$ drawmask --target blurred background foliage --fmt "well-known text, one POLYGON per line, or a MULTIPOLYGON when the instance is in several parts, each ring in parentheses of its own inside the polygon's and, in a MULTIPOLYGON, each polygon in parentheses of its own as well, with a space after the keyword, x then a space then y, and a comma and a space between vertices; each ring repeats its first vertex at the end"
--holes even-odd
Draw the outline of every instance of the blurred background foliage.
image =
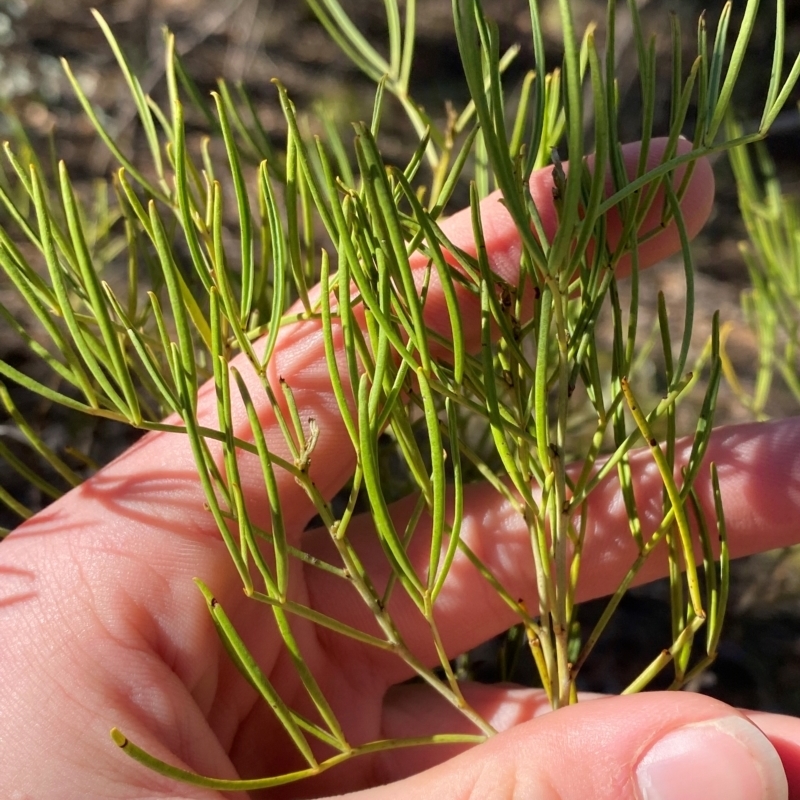
MULTIPOLYGON (((73 181, 99 204, 105 203, 103 186, 114 165, 74 97, 58 59, 66 56, 78 81, 124 149, 148 164, 147 142, 135 122, 135 108, 109 48, 89 10, 95 6, 108 21, 147 92, 164 101, 163 28, 169 26, 191 75, 205 94, 216 88, 219 76, 246 85, 267 136, 278 148, 285 139, 285 123, 271 78, 279 77, 299 109, 321 108, 346 137, 350 121, 370 118, 375 89, 328 37, 302 0, 0 0, 0 138, 25 138, 45 165, 57 157, 66 161, 73 181)), ((715 165, 719 195, 714 215, 695 246, 697 304, 695 355, 707 341, 713 312, 719 308, 726 327, 727 376, 718 404, 717 424, 798 413, 798 398, 780 372, 764 393, 764 325, 749 287, 766 247, 740 245, 755 228, 743 223, 731 168, 723 156, 715 165)), ((800 714, 800 552, 796 549, 745 559, 735 565, 727 629, 716 664, 691 687, 738 705, 800 714)), ((668 586, 660 583, 638 590, 626 598, 580 679, 584 690, 616 692, 625 687, 668 639, 670 622, 668 586)), ((445 120, 451 104, 462 108, 467 94, 452 26, 450 3, 439 0, 419 0, 417 41, 411 92, 435 119, 445 120)), ((136 432, 125 426, 75 414, 9 386, 12 401, 37 425, 44 442, 79 470, 102 465, 130 444, 136 432)), ((800 115, 792 101, 775 125, 756 172, 774 162, 770 201, 773 215, 783 213, 779 195, 800 192, 800 115)), ((735 100, 742 125, 755 127, 769 77, 773 8, 765 1, 735 100)), ((697 17, 705 7, 711 20, 718 18, 722 2, 644 0, 640 5, 645 32, 657 35, 657 49, 667 56, 670 11, 681 19, 687 58, 694 52, 697 17)), ((486 14, 498 22, 502 49, 518 42, 523 48, 508 72, 507 86, 518 87, 532 62, 527 3, 485 0, 486 14)), ((621 139, 636 140, 639 103, 635 50, 620 13, 621 139)), ((684 288, 680 264, 666 263, 642 275, 640 323, 647 332, 654 324, 658 291, 678 303, 684 288)), ((384 115, 380 144, 387 162, 405 163, 415 140, 403 113, 384 115)), ((347 0, 343 5, 371 42, 385 40, 384 4, 370 0, 347 0)), ((31 509, 41 508, 49 499, 0 459, 0 486, 31 509)), ((35 375, 40 366, 0 321, 0 356, 17 369, 35 375)), ((560 63, 558 16, 554 1, 542 3, 549 67, 560 63)), ((25 462, 30 459, 30 450, 0 406, 0 445, 25 462)), ((497 679, 497 642, 471 653, 470 668, 479 679, 497 679)), ((528 683, 534 671, 523 646, 515 659, 513 642, 504 648, 507 676, 528 683)), ((797 375, 797 351, 785 346, 793 334, 790 325, 773 327, 771 343, 783 353, 784 370, 797 375)), ((787 62, 800 48, 800 5, 787 4, 787 62)), ((605 0, 575 2, 578 29, 604 18, 605 0)), ((657 104, 655 135, 667 130, 669 81, 663 80, 664 104, 657 104)), ((198 113, 188 120, 188 136, 196 142, 208 132, 206 121, 198 113)), ((28 313, 1 281, 0 300, 14 315, 28 313)), ((583 606, 580 623, 590 628, 604 606, 601 601, 583 606)), ((653 398, 659 393, 659 365, 655 356, 651 368, 653 398)), ((0 507, 0 527, 13 527, 17 517, 0 507)), ((778 279, 768 262, 762 272, 773 287, 778 279)), ((788 314, 797 324, 800 301, 792 302, 788 314)), ((217 142, 210 153, 222 163, 225 152, 217 142)), ((469 202, 465 194, 454 198, 454 207, 469 202)), ((695 420, 697 408, 688 408, 685 420, 695 420)), ((778 263, 789 269, 785 250, 778 263)))

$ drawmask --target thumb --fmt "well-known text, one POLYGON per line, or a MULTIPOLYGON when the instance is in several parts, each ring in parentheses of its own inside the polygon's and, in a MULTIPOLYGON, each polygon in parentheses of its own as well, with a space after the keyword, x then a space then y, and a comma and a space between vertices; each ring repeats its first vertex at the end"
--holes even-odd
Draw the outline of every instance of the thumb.
POLYGON ((779 755, 765 735, 743 715, 728 706, 698 694, 650 693, 643 695, 592 700, 545 715, 505 731, 485 743, 431 769, 390 785, 349 796, 361 800, 404 800, 409 797, 425 800, 454 800, 466 797, 550 800, 708 800, 788 800, 787 779, 779 755))

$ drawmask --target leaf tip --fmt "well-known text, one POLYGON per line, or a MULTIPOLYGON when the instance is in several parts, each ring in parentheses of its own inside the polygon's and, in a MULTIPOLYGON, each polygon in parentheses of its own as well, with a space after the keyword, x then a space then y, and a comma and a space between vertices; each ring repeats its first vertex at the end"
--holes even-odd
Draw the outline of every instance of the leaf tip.
POLYGON ((115 744, 122 749, 124 749, 128 746, 129 742, 127 738, 118 728, 113 727, 110 732, 111 737, 115 744))

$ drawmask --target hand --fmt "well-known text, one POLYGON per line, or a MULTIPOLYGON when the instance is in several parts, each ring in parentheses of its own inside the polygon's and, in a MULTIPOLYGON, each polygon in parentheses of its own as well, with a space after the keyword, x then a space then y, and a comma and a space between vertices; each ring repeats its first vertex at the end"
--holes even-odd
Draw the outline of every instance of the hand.
MULTIPOLYGON (((17 800, 68 800, 72 798, 207 798, 223 796, 161 778, 127 757, 108 737, 114 725, 159 759, 217 778, 254 778, 302 767, 294 747, 269 709, 237 672, 221 645, 193 576, 209 585, 282 698, 301 713, 311 708, 268 613, 245 595, 205 503, 189 445, 182 434, 149 434, 108 467, 16 530, 0 548, 0 796, 17 800)), ((540 798, 622 800, 637 798, 783 798, 800 793, 800 720, 762 714, 750 714, 766 737, 737 710, 700 695, 684 693, 601 699, 548 714, 538 691, 502 686, 464 685, 466 698, 502 733, 474 749, 413 749, 354 759, 313 779, 265 793, 267 797, 318 796, 361 790, 366 798, 540 798)), ((398 660, 293 618, 293 629, 308 663, 352 742, 469 729, 468 723, 423 685, 404 685, 410 671, 398 660)), ((738 556, 796 542, 800 499, 800 423, 788 421, 719 430, 706 457, 719 465, 732 551, 738 556)), ((268 374, 275 386, 280 376, 289 383, 304 418, 315 417, 321 430, 310 470, 324 496, 333 496, 355 465, 350 442, 333 400, 318 322, 306 320, 283 329, 268 374)), ((462 535, 504 584, 533 607, 536 602, 527 535, 498 494, 479 485, 468 487, 462 535)), ((457 558, 437 608, 445 648, 454 657, 505 629, 516 620, 466 560, 457 558)), ((613 591, 635 556, 616 482, 610 479, 592 495, 582 600, 613 591)), ((373 618, 342 582, 293 559, 290 586, 295 600, 368 631, 373 618)), ((287 531, 304 549, 334 558, 326 531, 303 532, 315 510, 290 475, 277 474, 287 531)), ((503 206, 492 196, 482 206, 485 232, 494 270, 514 281, 520 244, 503 206)), ((710 209, 714 185, 707 163, 699 163, 682 206, 690 234, 698 232, 710 209)), ((434 664, 429 632, 400 591, 393 595, 392 614, 414 654, 434 664)), ((352 538, 371 577, 380 586, 389 569, 366 518, 351 526, 352 538)), ((258 461, 242 456, 242 484, 256 524, 269 523, 258 461)), ((550 175, 546 169, 532 177, 532 192, 548 229, 555 228, 550 175)), ((639 497, 660 498, 661 484, 646 455, 633 457, 639 497)), ((645 266, 677 249, 678 233, 670 226, 640 252, 645 266)), ((248 379, 271 448, 284 451, 271 409, 248 379)), ((460 214, 448 221, 449 236, 466 249, 473 238, 468 216, 460 214)), ((433 287, 427 305, 430 326, 446 326, 446 312, 433 287)), ((212 386, 202 390, 198 413, 211 426, 217 421, 212 386)), ((667 560, 652 558, 641 577, 647 581, 665 573, 667 560)), ((392 509, 399 522, 412 511, 408 500, 392 509)), ((422 533, 410 556, 425 564, 422 533)), ((250 431, 242 408, 235 415, 243 438, 250 431)), ((700 485, 701 498, 713 515, 709 486, 700 485)), ((628 148, 627 160, 634 165, 637 150, 628 148)))

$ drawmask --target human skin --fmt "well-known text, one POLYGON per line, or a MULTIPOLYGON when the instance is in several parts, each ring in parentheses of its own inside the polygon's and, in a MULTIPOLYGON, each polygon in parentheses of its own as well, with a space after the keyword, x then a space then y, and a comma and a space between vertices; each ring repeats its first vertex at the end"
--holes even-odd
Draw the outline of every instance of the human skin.
MULTIPOLYGON (((241 583, 205 503, 187 437, 178 434, 149 433, 119 458, 13 532, 0 547, 0 797, 16 800, 69 800, 73 798, 243 798, 179 784, 146 770, 114 745, 108 733, 115 726, 158 759, 217 778, 254 778, 302 767, 299 755, 270 710, 230 663, 192 578, 199 576, 212 590, 285 703, 311 716, 312 709, 269 613, 242 593, 241 583)), ((541 693, 520 687, 464 685, 466 699, 501 733, 476 748, 424 748, 355 759, 316 778, 252 796, 319 797, 355 792, 363 800, 398 798, 596 798, 600 800, 800 797, 800 720, 762 713, 747 715, 709 698, 687 692, 595 699, 549 714, 541 693)), ((403 684, 412 674, 403 662, 296 619, 292 631, 351 743, 448 731, 474 732, 462 717, 425 686, 403 684)), ((797 542, 800 505, 800 420, 716 430, 706 460, 718 464, 732 554, 739 556, 797 542)), ((352 473, 356 458, 332 393, 319 323, 309 320, 282 329, 267 375, 276 388, 281 377, 291 387, 303 420, 315 418, 320 432, 309 470, 322 495, 332 497, 352 473)), ((485 485, 467 486, 462 535, 510 592, 536 607, 528 534, 507 503, 485 485)), ((451 658, 508 628, 516 618, 464 558, 457 557, 436 608, 444 646, 451 658)), ((591 495, 581 600, 613 592, 636 555, 616 483, 611 477, 591 495)), ((289 582, 292 599, 356 627, 372 631, 375 620, 345 583, 293 560, 289 582)), ((326 531, 305 529, 315 509, 290 475, 276 474, 288 538, 310 552, 336 559, 326 531)), ((511 282, 516 276, 520 241, 496 195, 482 204, 483 226, 493 268, 511 282)), ((436 663, 428 626, 398 590, 390 610, 409 648, 423 661, 436 663)), ((691 236, 699 230, 711 209, 714 182, 708 165, 700 161, 681 206, 691 236)), ((632 457, 645 532, 658 523, 662 486, 646 452, 632 457)), ((381 586, 390 571, 367 517, 353 520, 350 537, 374 583, 381 586)), ((241 482, 253 522, 268 527, 269 513, 258 459, 241 453, 241 482)), ((237 359, 272 450, 286 452, 274 414, 243 359, 237 359)), ((641 266, 651 265, 678 248, 678 234, 672 225, 641 247, 641 266)), ((556 229, 548 171, 533 176, 531 191, 549 232, 556 229)), ((446 223, 451 240, 467 250, 473 245, 468 215, 460 214, 446 223)), ((426 307, 428 325, 446 332, 446 310, 433 282, 426 307)), ((201 388, 198 415, 209 426, 217 422, 213 386, 201 388)), ((424 519, 409 555, 423 573, 427 558, 424 519)), ((657 551, 642 570, 642 582, 665 575, 667 558, 657 551)), ((252 436, 240 402, 233 408, 237 436, 252 436)), ((713 514, 710 486, 699 478, 700 502, 713 514)), ((412 510, 408 499, 392 508, 399 526, 412 510)), ((476 326, 467 329, 468 343, 478 346, 476 326)), ((635 164, 637 149, 626 148, 627 163, 635 164)), ((686 458, 689 445, 680 446, 677 459, 686 458)), ((478 319, 464 307, 465 323, 478 319)), ((653 142, 653 158, 664 143, 653 142)))

